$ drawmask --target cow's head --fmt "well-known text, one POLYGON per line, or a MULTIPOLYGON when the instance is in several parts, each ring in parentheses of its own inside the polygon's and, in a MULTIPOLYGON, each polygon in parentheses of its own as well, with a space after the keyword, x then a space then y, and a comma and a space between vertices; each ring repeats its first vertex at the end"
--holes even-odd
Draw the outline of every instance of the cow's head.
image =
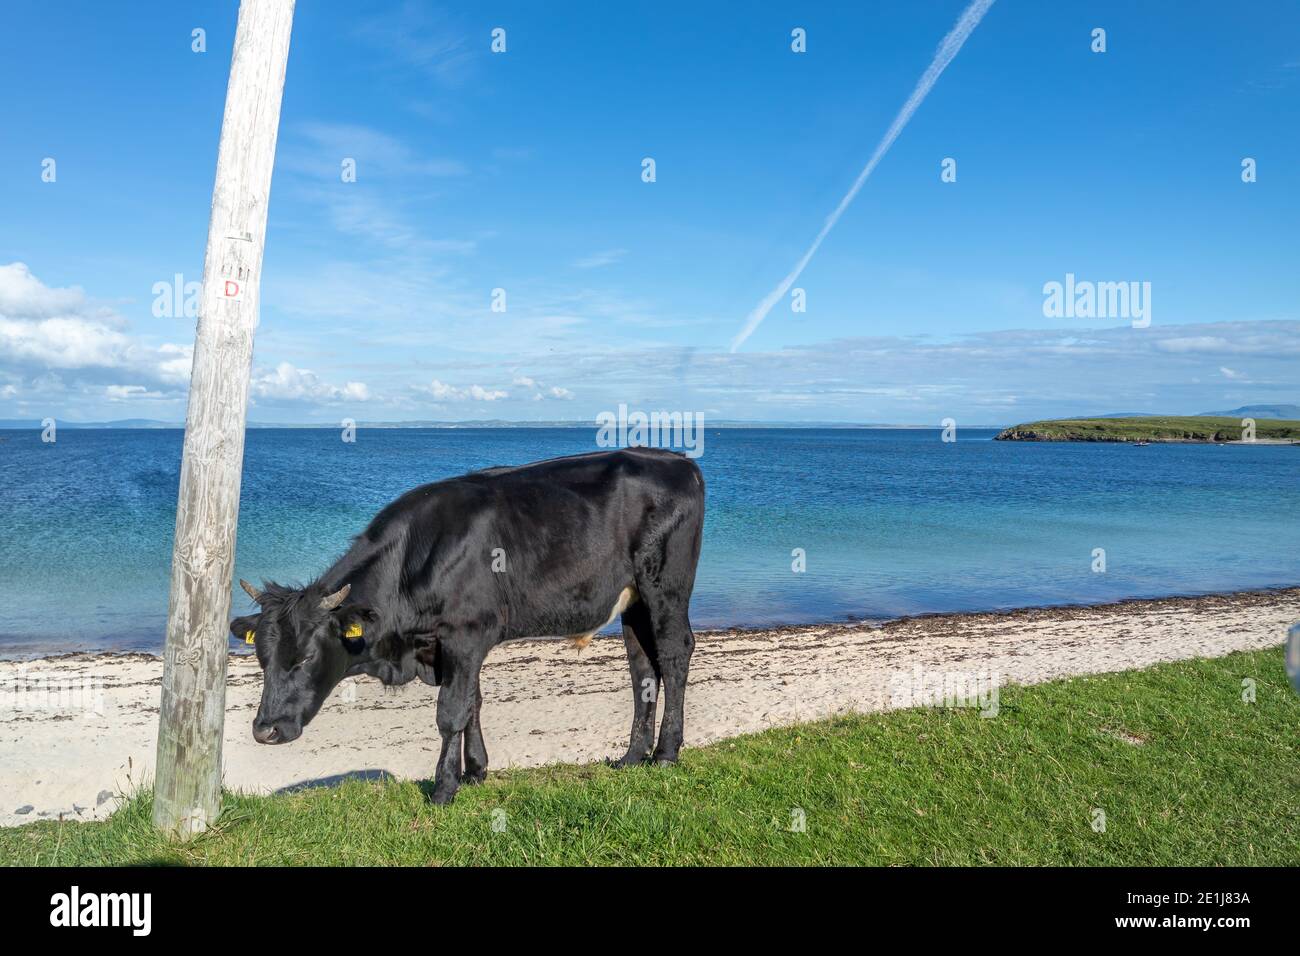
POLYGON ((253 736, 259 743, 285 743, 298 737, 332 690, 366 651, 365 627, 379 618, 374 610, 354 604, 345 604, 351 585, 328 594, 319 584, 298 590, 267 583, 261 591, 241 579, 240 584, 260 607, 260 614, 237 618, 231 623, 231 633, 240 640, 254 634, 255 652, 264 674, 261 702, 253 724, 253 736))

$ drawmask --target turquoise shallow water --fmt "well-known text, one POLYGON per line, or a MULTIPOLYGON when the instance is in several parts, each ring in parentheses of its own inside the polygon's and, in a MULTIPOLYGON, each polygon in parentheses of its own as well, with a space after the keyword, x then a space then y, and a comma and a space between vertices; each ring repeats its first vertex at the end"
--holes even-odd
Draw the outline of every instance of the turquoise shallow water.
MULTIPOLYGON (((705 539, 692 614, 697 627, 810 622, 1300 585, 1300 448, 1285 446, 1043 444, 992 442, 992 430, 963 430, 957 443, 941 443, 938 430, 709 429, 700 460, 708 487, 705 539), (795 548, 806 553, 806 572, 791 571, 795 548), (1106 571, 1093 572, 1095 548, 1105 548, 1106 571)), ((179 430, 63 430, 55 444, 42 444, 39 431, 0 431, 0 447, 0 658, 81 649, 158 650, 162 644, 182 435, 179 430)), ((236 573, 249 579, 307 580, 328 566, 381 506, 412 486, 489 465, 518 463, 595 449, 593 429, 362 429, 353 445, 326 429, 261 429, 248 433, 236 573)), ((237 613, 249 603, 236 588, 237 613)))

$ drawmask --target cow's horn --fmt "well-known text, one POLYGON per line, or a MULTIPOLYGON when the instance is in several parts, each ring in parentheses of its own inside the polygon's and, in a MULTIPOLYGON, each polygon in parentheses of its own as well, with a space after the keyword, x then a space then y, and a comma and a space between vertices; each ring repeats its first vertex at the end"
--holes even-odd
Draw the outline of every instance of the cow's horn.
POLYGON ((350 584, 346 584, 341 588, 332 594, 328 595, 321 600, 320 607, 322 610, 331 611, 338 607, 347 597, 350 591, 350 584))
POLYGON ((263 593, 244 579, 240 579, 239 583, 243 590, 256 602, 260 602, 263 593))

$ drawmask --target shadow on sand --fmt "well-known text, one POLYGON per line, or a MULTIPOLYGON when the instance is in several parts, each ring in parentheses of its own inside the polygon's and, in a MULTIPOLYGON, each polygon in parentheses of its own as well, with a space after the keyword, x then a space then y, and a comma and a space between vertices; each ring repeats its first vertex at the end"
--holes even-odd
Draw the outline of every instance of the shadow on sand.
POLYGON ((311 789, 336 787, 345 782, 356 780, 365 781, 387 781, 396 779, 389 771, 381 769, 363 769, 299 782, 281 788, 275 791, 276 794, 291 794, 311 789))

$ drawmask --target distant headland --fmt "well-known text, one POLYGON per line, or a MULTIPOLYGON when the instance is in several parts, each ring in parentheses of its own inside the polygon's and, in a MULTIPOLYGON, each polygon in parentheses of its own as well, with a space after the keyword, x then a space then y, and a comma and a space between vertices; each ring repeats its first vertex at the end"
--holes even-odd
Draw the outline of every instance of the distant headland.
POLYGON ((1131 443, 1300 443, 1300 420, 1284 420, 1263 418, 1215 416, 1143 416, 1139 417, 1107 417, 1051 420, 1026 423, 1006 428, 996 436, 996 440, 1012 441, 1124 442, 1131 443))

